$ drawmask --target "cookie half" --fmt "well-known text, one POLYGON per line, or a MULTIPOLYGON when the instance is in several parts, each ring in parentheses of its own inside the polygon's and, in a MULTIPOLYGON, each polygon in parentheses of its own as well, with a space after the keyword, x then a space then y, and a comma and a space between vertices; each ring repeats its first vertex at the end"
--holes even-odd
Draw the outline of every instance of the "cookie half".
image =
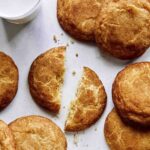
POLYGON ((18 86, 18 77, 19 79, 18 71, 17 67, 11 57, 10 57, 4 53, 2 52, 0 52, 0 109, 2 109, 9 105, 10 103, 14 98, 17 92, 18 86))
POLYGON ((61 96, 60 91, 63 81, 64 74, 65 70, 64 63, 65 59, 65 55, 66 47, 59 47, 57 48, 53 48, 37 57, 32 64, 30 70, 28 79, 29 83, 30 91, 32 96, 37 103, 41 106, 42 106, 55 113, 58 113, 60 109, 60 102, 61 96))
POLYGON ((84 70, 83 75, 78 88, 77 91, 75 101, 72 102, 70 108, 69 114, 65 125, 65 130, 73 132, 74 131, 79 131, 85 129, 89 127, 93 124, 99 119, 103 112, 106 104, 106 100, 107 98, 105 90, 103 85, 96 73, 92 70, 90 68, 84 67, 84 70))
POLYGON ((23 117, 16 120, 9 124, 10 129, 11 129, 15 139, 16 143, 16 149, 21 150, 62 150, 66 150, 67 148, 67 144, 66 139, 63 133, 59 127, 54 123, 50 120, 46 118, 38 116, 26 116, 28 117, 23 117))
POLYGON ((106 1, 102 8, 99 16, 96 22, 96 26, 95 33, 96 41, 99 46, 103 51, 108 53, 113 56, 122 59, 130 59, 135 58, 143 54, 150 45, 150 1, 148 0, 114 0, 116 1, 110 0, 106 1))
POLYGON ((96 19, 99 14, 103 0, 58 0, 57 5, 57 17, 59 22, 63 29, 73 36, 75 38, 80 40, 84 40, 93 41, 95 40, 94 36, 95 24, 96 19))
POLYGON ((126 124, 122 121, 120 117, 117 113, 115 109, 113 109, 109 114, 105 122, 104 132, 107 143, 109 145, 110 149, 111 150, 149 150, 150 148, 150 130, 143 130, 139 128, 135 128, 126 124))
POLYGON ((15 148, 15 144, 12 132, 11 131, 6 123, 0 120, 0 149, 3 150, 13 150, 17 149, 15 148))
POLYGON ((139 63, 131 64, 126 67, 120 72, 118 74, 113 84, 112 92, 113 100, 114 103, 118 111, 123 118, 128 121, 138 123, 141 125, 148 126, 150 127, 150 80, 150 75, 149 77, 150 71, 150 62, 141 62, 139 63))

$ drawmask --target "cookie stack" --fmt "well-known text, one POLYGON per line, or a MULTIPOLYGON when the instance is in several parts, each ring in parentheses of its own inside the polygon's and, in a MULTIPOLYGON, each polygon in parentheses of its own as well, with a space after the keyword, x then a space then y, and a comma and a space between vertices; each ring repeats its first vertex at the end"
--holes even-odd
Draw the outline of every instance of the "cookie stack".
POLYGON ((111 150, 125 150, 129 149, 134 150, 149 150, 150 148, 150 93, 150 62, 140 62, 142 63, 137 63, 128 65, 127 67, 120 72, 118 74, 115 80, 113 85, 112 92, 113 100, 115 107, 112 111, 108 116, 105 123, 105 134, 106 140, 111 150))
POLYGON ((58 0, 57 13, 58 18, 59 22, 63 29, 73 36, 75 38, 81 40, 92 41, 96 41, 97 45, 105 52, 115 57, 122 59, 130 59, 135 58, 143 54, 150 46, 150 4, 149 0, 58 0))
POLYGON ((120 117, 115 109, 113 109, 109 114, 105 122, 104 134, 105 134, 106 141, 109 146, 110 150, 149 150, 150 148, 150 130, 146 129, 140 128, 137 126, 131 126, 128 124, 123 122, 123 121, 120 117))

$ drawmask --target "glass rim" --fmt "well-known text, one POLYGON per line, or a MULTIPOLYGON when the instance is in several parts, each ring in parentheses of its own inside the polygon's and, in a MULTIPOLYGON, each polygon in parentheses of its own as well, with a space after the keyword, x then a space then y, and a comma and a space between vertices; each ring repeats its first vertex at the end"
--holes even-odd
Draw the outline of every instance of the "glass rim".
POLYGON ((9 17, 4 15, 0 16, 2 18, 10 20, 17 20, 25 18, 32 14, 40 4, 41 0, 38 0, 36 4, 34 5, 32 9, 28 10, 27 12, 22 15, 15 17, 9 17))

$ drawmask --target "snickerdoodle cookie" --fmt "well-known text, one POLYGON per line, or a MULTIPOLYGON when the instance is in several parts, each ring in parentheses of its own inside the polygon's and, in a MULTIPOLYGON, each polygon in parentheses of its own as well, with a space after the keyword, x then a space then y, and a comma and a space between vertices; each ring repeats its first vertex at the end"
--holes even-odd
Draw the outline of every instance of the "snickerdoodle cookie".
POLYGON ((22 117, 16 120, 9 124, 10 129, 11 129, 15 139, 16 145, 16 149, 19 150, 66 150, 67 148, 67 143, 64 134, 58 126, 50 120, 46 118, 38 116, 29 116, 25 117, 22 117))
POLYGON ((7 124, 0 120, 0 150, 15 150, 16 148, 15 147, 15 143, 13 135, 7 124))
POLYGON ((84 71, 77 91, 75 101, 74 100, 71 104, 70 110, 65 126, 65 130, 68 131, 79 131, 87 128, 93 124, 99 119, 103 112, 106 104, 106 100, 107 98, 105 90, 103 85, 96 73, 92 70, 90 68, 84 67, 84 71))
POLYGON ((96 24, 95 35, 97 44, 103 49, 103 51, 107 52, 115 57, 122 59, 129 59, 137 57, 143 54, 150 45, 150 1, 148 0, 106 0, 106 1, 102 8, 99 16, 96 22, 96 24))
POLYGON ((69 33, 74 37, 80 40, 95 40, 100 48, 104 51, 118 58, 123 59, 132 59, 138 57, 144 53, 150 46, 150 0, 138 0, 140 1, 134 0, 58 0, 57 9, 57 17, 59 22, 63 29, 69 33))
POLYGON ((0 109, 2 109, 8 105, 13 99, 15 96, 17 92, 18 86, 18 77, 19 79, 18 71, 17 67, 11 57, 10 57, 4 53, 2 52, 0 52, 0 109))
POLYGON ((53 112, 58 113, 60 109, 60 100, 61 94, 60 89, 63 82, 63 79, 65 70, 64 63, 66 47, 60 47, 56 48, 53 48, 37 57, 32 64, 30 70, 28 79, 29 83, 30 91, 32 96, 37 103, 42 106, 53 112))
POLYGON ((128 121, 132 121, 133 122, 138 123, 141 125, 150 126, 150 62, 141 62, 139 63, 131 64, 126 67, 120 72, 118 74, 113 84, 112 92, 113 98, 114 103, 118 111, 122 117, 123 118, 128 121))
POLYGON ((113 109, 109 114, 105 122, 104 132, 107 143, 109 146, 111 150, 150 150, 150 130, 143 130, 137 127, 136 128, 128 125, 123 122, 120 117, 117 113, 115 109, 113 109))
POLYGON ((57 16, 60 24, 63 28, 65 30, 70 34, 77 39, 82 40, 88 40, 93 41, 95 40, 94 33, 95 27, 95 23, 96 19, 99 14, 99 10, 101 9, 102 1, 104 0, 58 0, 57 12, 57 16))

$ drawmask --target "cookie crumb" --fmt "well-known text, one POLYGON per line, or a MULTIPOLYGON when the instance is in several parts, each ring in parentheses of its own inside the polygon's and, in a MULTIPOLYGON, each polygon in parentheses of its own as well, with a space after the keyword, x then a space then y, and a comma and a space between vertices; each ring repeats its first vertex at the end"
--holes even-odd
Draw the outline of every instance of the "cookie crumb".
POLYGON ((57 38, 54 34, 53 36, 53 39, 56 44, 57 42, 57 38))
POLYGON ((69 44, 67 42, 66 47, 69 47, 69 44))
POLYGON ((76 74, 75 70, 74 72, 73 70, 72 75, 75 76, 76 74))
POLYGON ((59 118, 59 114, 55 116, 58 120, 59 118))
POLYGON ((73 141, 76 146, 78 146, 78 138, 77 134, 74 134, 74 140, 73 141))
POLYGON ((80 56, 78 55, 80 54, 76 53, 76 57, 80 56))
POLYGON ((70 40, 71 44, 72 44, 76 43, 72 40, 70 40))

